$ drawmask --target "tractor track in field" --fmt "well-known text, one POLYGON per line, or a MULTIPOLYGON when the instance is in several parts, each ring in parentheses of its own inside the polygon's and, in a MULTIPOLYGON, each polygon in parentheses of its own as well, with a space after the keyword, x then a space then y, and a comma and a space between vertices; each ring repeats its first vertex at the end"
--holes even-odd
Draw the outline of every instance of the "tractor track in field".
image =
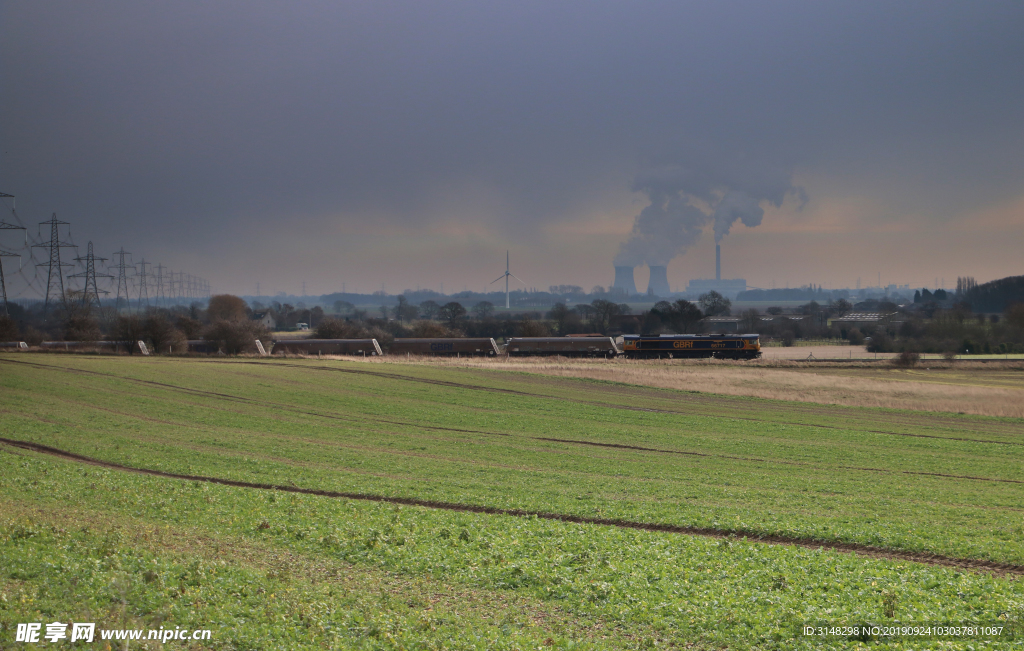
MULTIPOLYGON (((265 401, 148 380, 124 377, 110 373, 16 360, 0 360, 0 362, 23 364, 47 369, 102 376, 131 381, 183 392, 192 395, 221 398, 244 404, 276 408, 303 415, 360 424, 373 422, 432 430, 526 439, 567 444, 696 457, 715 458, 769 464, 788 465, 812 468, 825 471, 839 469, 890 474, 902 474, 998 483, 1024 484, 1023 480, 984 477, 931 472, 889 469, 853 466, 822 466, 806 462, 645 447, 625 444, 521 435, 430 425, 370 417, 349 417, 310 411, 289 404, 265 401)), ((334 371, 346 373, 360 373, 459 388, 473 389, 552 399, 559 399, 553 396, 516 391, 508 391, 483 386, 431 380, 378 372, 283 364, 295 368, 334 371)), ((949 437, 867 431, 875 433, 985 443, 1024 445, 1019 443, 971 439, 953 439, 949 437)), ((610 405, 611 408, 681 414, 685 412, 624 406, 610 405)), ((786 423, 791 425, 837 429, 841 428, 825 425, 807 425, 799 423, 786 423)), ((609 406, 602 403, 587 401, 573 401, 586 404, 609 406)), ((763 422, 753 418, 729 416, 743 420, 763 422)))
POLYGON ((507 509, 477 505, 359 493, 331 491, 287 485, 264 484, 197 475, 188 475, 134 467, 113 463, 40 444, 0 437, 0 443, 16 448, 68 460, 114 470, 164 478, 223 485, 232 487, 295 493, 324 497, 376 502, 454 511, 518 517, 528 517, 586 525, 611 526, 626 529, 728 539, 743 538, 753 542, 776 544, 857 554, 873 558, 904 561, 1003 575, 1024 576, 1024 566, 1008 563, 951 557, 939 554, 899 551, 855 543, 827 541, 742 530, 731 530, 701 527, 693 527, 615 519, 598 518, 520 509, 507 509))
POLYGON ((805 462, 696 452, 653 448, 623 444, 543 437, 527 437, 536 440, 581 445, 622 449, 667 454, 727 459, 770 464, 789 465, 814 468, 820 470, 842 469, 897 474, 919 475, 971 480, 989 482, 1024 484, 1024 480, 1004 479, 930 472, 899 470, 840 465, 827 467, 805 462))

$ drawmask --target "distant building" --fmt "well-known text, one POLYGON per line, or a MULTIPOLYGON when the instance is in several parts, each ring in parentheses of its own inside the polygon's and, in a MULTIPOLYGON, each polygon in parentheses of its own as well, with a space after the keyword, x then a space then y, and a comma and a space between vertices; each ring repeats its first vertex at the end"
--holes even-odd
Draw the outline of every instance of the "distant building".
POLYGON ((709 317, 704 319, 704 329, 709 333, 717 333, 738 332, 740 319, 737 317, 709 317))
POLYGON ((878 325, 882 323, 888 323, 898 313, 864 312, 850 312, 840 317, 833 318, 829 320, 827 325, 842 328, 860 328, 878 325))
POLYGON ((272 328, 276 327, 276 320, 271 311, 267 310, 268 311, 258 312, 253 314, 252 319, 267 328, 273 329, 272 328))

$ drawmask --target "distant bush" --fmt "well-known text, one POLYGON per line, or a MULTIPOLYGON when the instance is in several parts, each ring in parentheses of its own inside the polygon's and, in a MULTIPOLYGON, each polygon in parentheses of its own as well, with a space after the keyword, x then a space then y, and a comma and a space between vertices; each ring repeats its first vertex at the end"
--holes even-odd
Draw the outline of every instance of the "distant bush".
POLYGON ((895 348, 895 344, 892 338, 887 334, 883 332, 876 332, 867 347, 868 352, 894 352, 895 348))
POLYGON ((411 330, 411 336, 418 338, 442 338, 456 336, 452 331, 440 324, 432 321, 418 321, 413 326, 411 330))
POLYGON ((257 322, 249 320, 239 321, 218 320, 203 330, 203 338, 217 343, 226 354, 237 354, 245 352, 252 352, 256 351, 255 340, 268 335, 266 328, 257 322))
POLYGON ((903 351, 896 357, 892 361, 893 366, 900 368, 911 368, 916 366, 920 360, 920 354, 912 351, 903 351))
POLYGON ((345 339, 364 338, 367 336, 364 328, 359 325, 352 323, 342 319, 332 318, 328 318, 318 324, 314 331, 314 337, 320 339, 345 339))
POLYGON ((45 340, 45 334, 28 324, 24 329, 22 335, 22 340, 26 342, 28 345, 37 346, 45 340))
POLYGON ((852 328, 849 332, 847 336, 850 345, 858 346, 864 344, 865 338, 864 334, 857 328, 852 328))
POLYGON ((154 352, 164 353, 187 352, 187 339, 184 333, 174 327, 165 315, 158 313, 147 315, 144 320, 142 329, 144 339, 149 342, 154 352))
POLYGON ((137 352, 136 342, 145 338, 142 318, 136 315, 119 315, 115 319, 107 338, 111 341, 117 342, 119 349, 122 348, 130 354, 137 352))
POLYGON ((64 324, 64 340, 69 341, 96 341, 102 338, 99 326, 97 320, 86 314, 80 314, 69 317, 64 324))
POLYGON ((18 341, 21 335, 15 321, 6 315, 0 315, 0 341, 18 341))
POLYGON ((552 335, 550 330, 545 323, 524 317, 516 326, 516 330, 517 336, 524 337, 544 337, 552 335))
POLYGON ((180 316, 176 322, 176 326, 184 335, 186 339, 199 339, 202 329, 202 323, 196 319, 186 316, 180 316))
POLYGON ((372 326, 367 332, 365 336, 367 337, 376 339, 379 345, 385 350, 389 348, 395 337, 389 332, 378 326, 372 326))

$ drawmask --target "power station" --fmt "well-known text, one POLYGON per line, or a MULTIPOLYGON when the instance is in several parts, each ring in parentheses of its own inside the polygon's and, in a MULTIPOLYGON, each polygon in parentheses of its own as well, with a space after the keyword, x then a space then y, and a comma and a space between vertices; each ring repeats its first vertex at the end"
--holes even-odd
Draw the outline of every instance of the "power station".
POLYGON ((687 293, 697 295, 713 291, 715 291, 730 299, 735 299, 739 292, 746 291, 747 288, 746 279, 722 279, 721 274, 721 246, 716 243, 716 271, 714 279, 691 279, 688 284, 687 289, 687 293))

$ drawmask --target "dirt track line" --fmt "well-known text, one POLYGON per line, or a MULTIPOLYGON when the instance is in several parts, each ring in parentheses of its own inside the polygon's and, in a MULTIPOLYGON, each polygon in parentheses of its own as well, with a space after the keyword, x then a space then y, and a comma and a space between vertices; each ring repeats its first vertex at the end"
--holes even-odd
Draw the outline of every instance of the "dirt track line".
MULTIPOLYGON (((60 370, 125 380, 181 391, 191 395, 210 396, 265 407, 270 406, 302 415, 355 423, 376 422, 432 430, 519 438, 513 434, 429 425, 380 418, 348 417, 309 411, 284 403, 268 402, 227 394, 188 388, 154 381, 120 376, 110 373, 45 364, 11 360, 0 360, 29 365, 51 370, 60 370)), ((991 478, 916 471, 896 470, 851 466, 824 466, 803 462, 641 447, 624 444, 607 443, 579 440, 524 436, 525 439, 579 445, 724 459, 772 464, 801 466, 823 470, 841 469, 892 474, 904 474, 1000 483, 1024 484, 1022 480, 991 478)), ((435 384, 492 391, 505 392, 499 389, 441 381, 435 381, 383 373, 284 364, 294 368, 370 374, 435 384)), ((952 439, 945 437, 905 434, 894 435, 980 442, 1003 443, 996 441, 979 441, 972 439, 952 439)), ((624 409, 670 413, 686 413, 667 410, 660 410, 610 405, 624 409)), ((548 395, 508 391, 512 393, 545 398, 556 398, 548 395)), ((813 427, 839 429, 825 425, 807 425, 813 427)), ((607 406, 603 403, 576 401, 588 404, 607 406)), ((762 422, 755 419, 730 416, 728 417, 762 422)))
POLYGON ((933 554, 897 551, 862 544, 808 539, 742 530, 730 530, 639 522, 620 519, 596 518, 538 511, 502 508, 409 498, 303 488, 292 486, 245 482, 214 477, 181 474, 127 466, 101 460, 40 444, 0 437, 0 442, 21 449, 115 470, 173 479, 263 490, 271 490, 333 498, 338 498, 396 504, 446 510, 518 517, 527 517, 581 524, 716 538, 748 538, 756 542, 860 554, 874 558, 905 561, 1008 575, 1024 576, 1024 566, 976 559, 966 559, 933 554))
POLYGON ((640 451, 667 454, 715 458, 772 464, 801 466, 822 470, 842 469, 886 473, 930 476, 990 482, 1024 484, 1024 480, 1003 479, 929 472, 885 469, 853 466, 822 466, 806 462, 750 457, 653 448, 625 444, 607 443, 579 440, 544 437, 526 437, 535 440, 640 451))

